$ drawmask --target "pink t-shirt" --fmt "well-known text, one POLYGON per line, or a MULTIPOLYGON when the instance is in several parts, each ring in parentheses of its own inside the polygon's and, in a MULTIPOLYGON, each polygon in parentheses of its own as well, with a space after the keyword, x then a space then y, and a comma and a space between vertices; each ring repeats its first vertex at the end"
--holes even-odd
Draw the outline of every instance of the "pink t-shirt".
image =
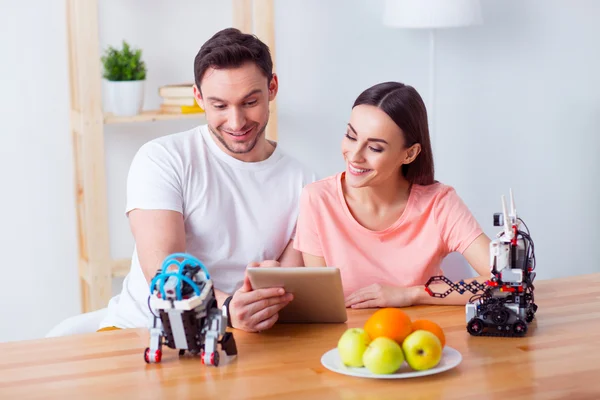
POLYGON ((343 173, 306 185, 301 195, 299 216, 294 246, 297 250, 316 256, 324 257, 326 264, 340 269, 346 296, 359 289, 375 283, 407 287, 425 284, 430 277, 441 273, 440 265, 443 258, 451 252, 464 252, 468 247, 483 231, 469 210, 452 187, 439 183, 426 186, 413 184, 405 210, 397 221, 385 230, 373 231, 362 226, 354 219, 344 199, 341 180, 343 173))

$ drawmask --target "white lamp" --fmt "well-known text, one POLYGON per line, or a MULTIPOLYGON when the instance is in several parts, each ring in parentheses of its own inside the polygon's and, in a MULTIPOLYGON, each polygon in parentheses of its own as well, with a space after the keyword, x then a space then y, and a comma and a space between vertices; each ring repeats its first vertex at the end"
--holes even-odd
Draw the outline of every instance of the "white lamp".
POLYGON ((430 132, 433 147, 433 126, 434 116, 433 112, 435 92, 434 88, 435 80, 435 29, 444 28, 462 27, 481 24, 483 22, 479 0, 385 0, 384 23, 388 27, 426 29, 430 29, 430 47, 429 55, 430 59, 429 72, 429 104, 428 108, 430 132))

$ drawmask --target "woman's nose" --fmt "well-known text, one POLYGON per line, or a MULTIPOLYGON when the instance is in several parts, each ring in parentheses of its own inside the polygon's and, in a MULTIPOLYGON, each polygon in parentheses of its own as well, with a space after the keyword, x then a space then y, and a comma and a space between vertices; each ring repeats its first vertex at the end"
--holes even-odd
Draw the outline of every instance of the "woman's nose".
POLYGON ((362 151, 358 150, 359 151, 354 151, 350 152, 348 159, 352 162, 360 162, 364 161, 364 158, 362 154, 362 151))

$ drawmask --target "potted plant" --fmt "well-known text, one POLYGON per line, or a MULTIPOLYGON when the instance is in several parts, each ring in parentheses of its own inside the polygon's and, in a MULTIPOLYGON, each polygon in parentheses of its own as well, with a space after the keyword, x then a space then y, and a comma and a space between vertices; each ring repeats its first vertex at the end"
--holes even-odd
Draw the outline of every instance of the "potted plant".
POLYGON ((132 49, 125 40, 122 44, 122 49, 116 49, 110 45, 101 58, 104 69, 103 77, 107 80, 106 89, 107 98, 110 110, 114 115, 123 116, 131 116, 139 114, 143 108, 144 92, 144 86, 146 75, 146 66, 141 57, 143 52, 138 49, 132 49))

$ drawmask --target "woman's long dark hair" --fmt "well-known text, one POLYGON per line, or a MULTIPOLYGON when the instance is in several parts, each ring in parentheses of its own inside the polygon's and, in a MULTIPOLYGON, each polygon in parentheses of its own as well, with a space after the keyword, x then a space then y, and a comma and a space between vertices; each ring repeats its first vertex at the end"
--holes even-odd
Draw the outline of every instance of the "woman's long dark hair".
POLYGON ((433 157, 429 133, 426 107, 420 95, 413 87, 397 82, 384 82, 371 87, 362 92, 355 101, 353 108, 359 105, 369 105, 376 106, 387 114, 403 132, 407 148, 417 143, 421 144, 421 152, 412 163, 402 165, 401 174, 412 184, 429 185, 435 182, 433 157))

